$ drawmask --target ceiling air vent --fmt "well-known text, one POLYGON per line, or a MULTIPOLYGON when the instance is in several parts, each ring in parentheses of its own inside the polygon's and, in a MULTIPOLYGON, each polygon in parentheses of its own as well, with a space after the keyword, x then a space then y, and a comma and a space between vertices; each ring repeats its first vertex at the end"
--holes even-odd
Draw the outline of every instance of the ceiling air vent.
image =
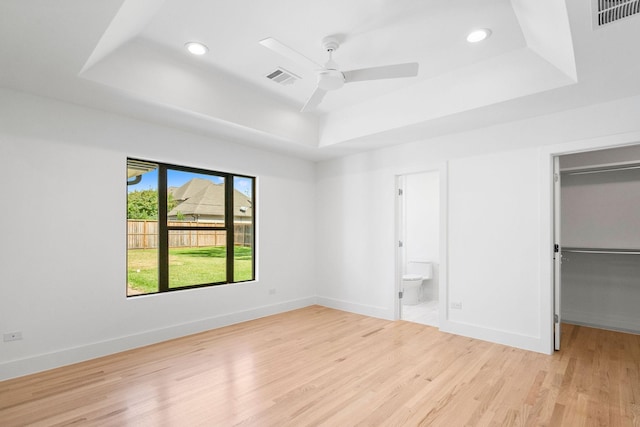
POLYGON ((597 26, 602 26, 640 13, 640 0, 593 0, 597 5, 597 17, 596 21, 597 26))
POLYGON ((295 81, 300 79, 300 77, 282 68, 278 68, 266 76, 269 79, 273 81, 282 85, 286 85, 293 84, 295 81))

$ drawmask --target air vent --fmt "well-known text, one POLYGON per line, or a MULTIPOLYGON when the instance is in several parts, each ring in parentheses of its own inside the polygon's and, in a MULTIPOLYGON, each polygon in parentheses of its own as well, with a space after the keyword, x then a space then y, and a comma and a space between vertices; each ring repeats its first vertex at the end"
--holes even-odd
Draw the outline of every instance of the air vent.
POLYGON ((597 17, 596 22, 597 26, 602 26, 640 13, 640 0, 594 0, 597 5, 597 17))
POLYGON ((295 81, 300 79, 300 77, 282 68, 278 68, 266 76, 269 79, 273 81, 282 85, 289 85, 294 83, 295 81))

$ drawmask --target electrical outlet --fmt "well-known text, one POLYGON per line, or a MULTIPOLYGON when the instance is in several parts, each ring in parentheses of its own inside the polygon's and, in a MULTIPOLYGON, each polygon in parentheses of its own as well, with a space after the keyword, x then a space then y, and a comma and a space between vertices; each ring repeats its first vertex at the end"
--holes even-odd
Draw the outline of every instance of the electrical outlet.
POLYGON ((3 341, 6 342, 22 340, 23 338, 22 336, 22 332, 18 331, 16 332, 12 332, 3 334, 3 341))
POLYGON ((462 308, 462 302, 458 301, 452 301, 450 304, 450 308, 452 309, 461 310, 462 308))
POLYGON ((271 288, 270 290, 269 288, 269 292, 268 290, 269 295, 274 295, 276 294, 276 290, 275 288, 271 288))

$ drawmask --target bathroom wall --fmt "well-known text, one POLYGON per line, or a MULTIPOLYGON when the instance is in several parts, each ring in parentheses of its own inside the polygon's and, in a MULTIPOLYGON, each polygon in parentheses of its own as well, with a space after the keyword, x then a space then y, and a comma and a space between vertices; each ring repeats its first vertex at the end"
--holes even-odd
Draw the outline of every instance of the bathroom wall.
POLYGON ((439 171, 406 175, 404 188, 405 216, 404 244, 405 250, 405 267, 407 262, 414 260, 425 260, 433 263, 434 273, 433 279, 424 282, 422 298, 430 300, 438 299, 440 246, 439 236, 440 228, 440 212, 439 171))

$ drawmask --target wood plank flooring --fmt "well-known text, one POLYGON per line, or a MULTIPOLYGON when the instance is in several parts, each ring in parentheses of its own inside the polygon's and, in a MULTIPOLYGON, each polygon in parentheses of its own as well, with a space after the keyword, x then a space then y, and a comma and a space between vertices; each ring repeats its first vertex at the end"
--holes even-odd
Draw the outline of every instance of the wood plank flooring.
POLYGON ((569 325, 563 325, 563 350, 549 356, 439 332, 433 327, 401 321, 394 322, 313 306, 98 359, 0 383, 0 426, 62 426, 71 425, 112 426, 561 426, 640 426, 640 336, 569 325))

